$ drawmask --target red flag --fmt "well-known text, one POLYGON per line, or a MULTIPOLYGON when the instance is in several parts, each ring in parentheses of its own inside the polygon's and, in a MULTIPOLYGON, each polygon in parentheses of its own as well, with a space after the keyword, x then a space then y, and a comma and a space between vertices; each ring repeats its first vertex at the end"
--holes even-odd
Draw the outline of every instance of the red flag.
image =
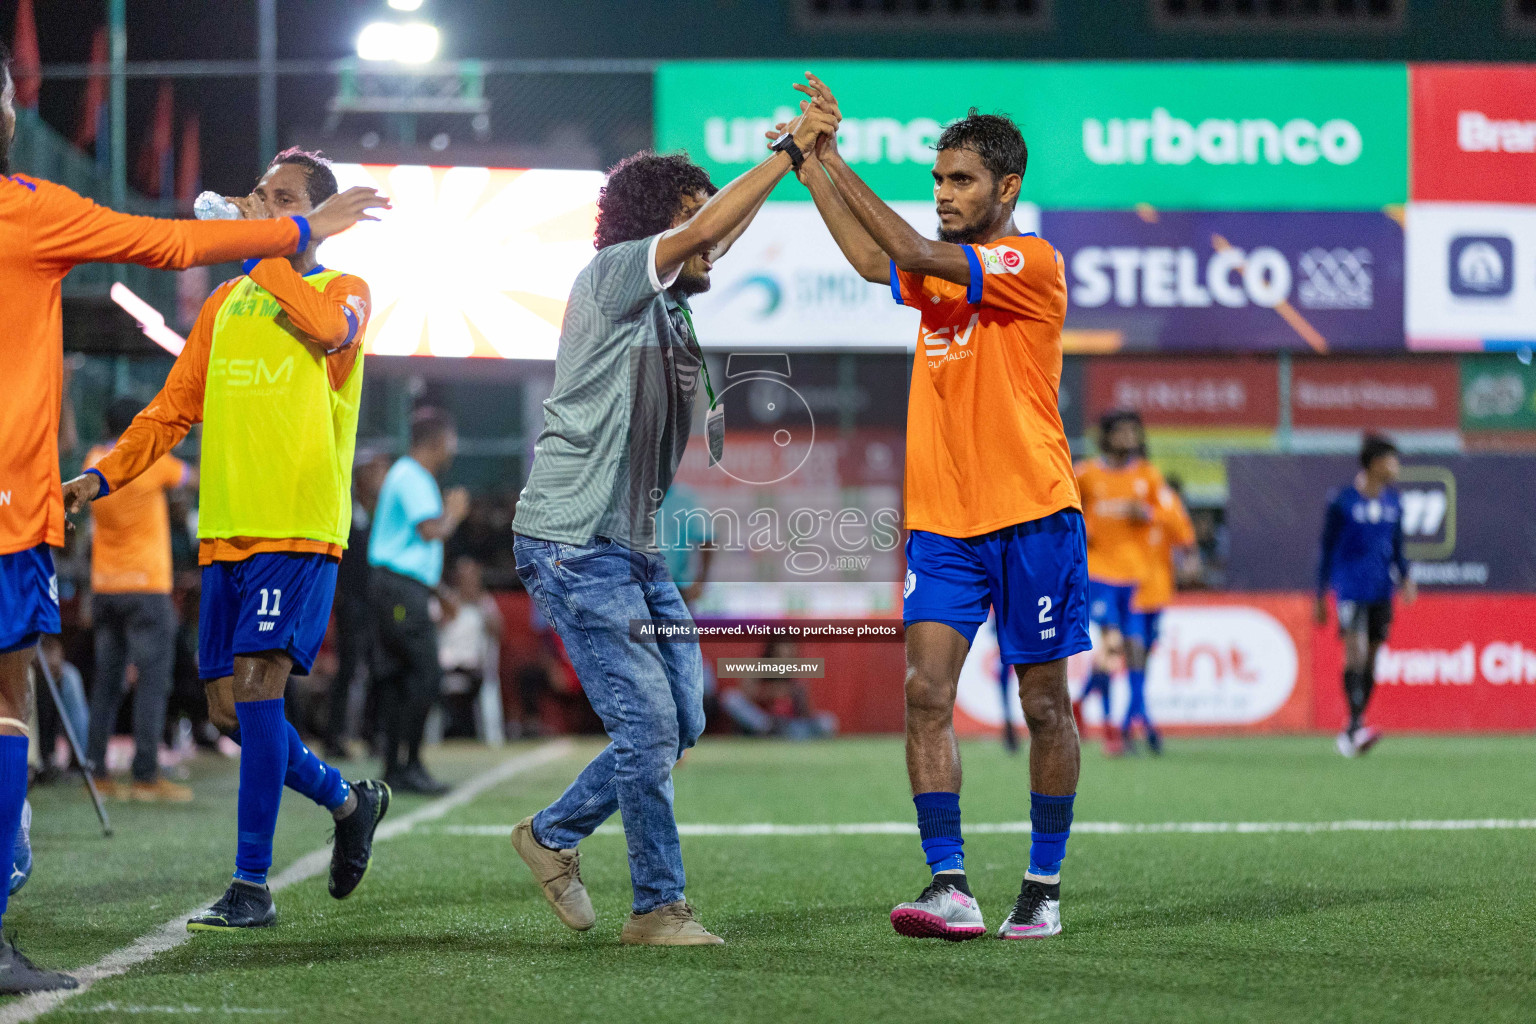
POLYGON ((13 59, 12 74, 15 90, 15 102, 18 107, 37 108, 41 81, 41 61, 33 9, 32 0, 19 0, 14 27, 12 50, 13 59))
POLYGON ((145 194, 158 198, 165 192, 170 171, 170 157, 173 145, 173 90, 169 80, 161 80, 156 105, 147 139, 139 156, 137 167, 139 183, 145 194))
POLYGON ((184 119, 175 185, 176 197, 180 203, 190 207, 200 188, 200 128, 198 115, 194 113, 184 119))
MULTIPOLYGON (((102 75, 92 74, 84 83, 81 115, 78 129, 74 138, 74 144, 81 149, 86 149, 97 142, 99 121, 106 101, 108 79, 102 75)), ((93 35, 90 60, 90 67, 93 72, 106 70, 108 66, 108 40, 105 26, 99 26, 93 35)))

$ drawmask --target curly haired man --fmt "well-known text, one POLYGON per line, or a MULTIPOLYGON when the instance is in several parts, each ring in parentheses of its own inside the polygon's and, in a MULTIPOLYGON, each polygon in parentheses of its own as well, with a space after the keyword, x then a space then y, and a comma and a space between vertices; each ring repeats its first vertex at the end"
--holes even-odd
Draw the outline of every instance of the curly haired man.
POLYGON ((697 643, 639 643, 629 636, 632 620, 688 620, 689 613, 656 547, 653 517, 687 446, 700 378, 710 389, 687 298, 708 289, 710 268, 746 227, 775 185, 802 161, 820 135, 835 132, 838 120, 818 105, 808 109, 777 141, 769 158, 717 191, 705 171, 681 155, 635 154, 613 169, 599 200, 595 257, 573 284, 558 349, 554 385, 514 522, 517 571, 545 617, 554 625, 611 740, 554 804, 518 824, 511 839, 562 922, 577 931, 592 928, 596 916, 579 874, 578 844, 618 810, 623 814, 634 895, 633 912, 620 933, 622 943, 661 945, 712 945, 724 941, 701 926, 684 897, 684 873, 672 802, 671 767, 703 729, 701 656, 697 643))

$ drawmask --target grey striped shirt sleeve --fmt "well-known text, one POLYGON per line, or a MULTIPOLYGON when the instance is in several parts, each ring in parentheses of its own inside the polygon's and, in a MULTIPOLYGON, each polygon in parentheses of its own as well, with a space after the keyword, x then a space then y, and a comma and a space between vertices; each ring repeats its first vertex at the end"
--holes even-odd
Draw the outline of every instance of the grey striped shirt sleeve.
POLYGON ((643 309, 659 293, 675 283, 681 268, 674 270, 667 280, 660 279, 656 270, 656 253, 662 234, 648 238, 615 244, 599 251, 591 268, 595 302, 604 315, 615 321, 627 319, 643 309))

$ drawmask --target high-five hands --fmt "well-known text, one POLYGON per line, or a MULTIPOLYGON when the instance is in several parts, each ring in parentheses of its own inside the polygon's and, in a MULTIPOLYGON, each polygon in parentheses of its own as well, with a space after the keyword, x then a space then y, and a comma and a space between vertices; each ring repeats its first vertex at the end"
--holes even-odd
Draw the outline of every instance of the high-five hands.
MULTIPOLYGON (((803 126, 814 113, 814 123, 823 128, 808 145, 797 132, 794 139, 808 160, 819 160, 836 153, 836 133, 841 120, 840 108, 827 86, 812 73, 807 72, 808 85, 794 84, 793 88, 812 98, 800 101, 801 117, 791 122, 780 122, 764 135, 770 143, 787 131, 796 132, 796 126, 803 126)), ((803 181, 804 167, 798 173, 803 181)))
MULTIPOLYGON (((812 72, 805 73, 808 84, 795 83, 792 87, 806 95, 814 105, 829 113, 835 124, 840 124, 841 114, 839 105, 828 87, 812 72)), ((823 158, 836 152, 836 128, 830 132, 824 133, 817 141, 817 157, 823 158)))
POLYGON ((781 132, 786 131, 791 134, 797 147, 809 157, 816 149, 820 140, 828 135, 835 135, 841 118, 835 111, 815 100, 808 102, 802 101, 800 105, 802 113, 799 117, 781 127, 781 132))

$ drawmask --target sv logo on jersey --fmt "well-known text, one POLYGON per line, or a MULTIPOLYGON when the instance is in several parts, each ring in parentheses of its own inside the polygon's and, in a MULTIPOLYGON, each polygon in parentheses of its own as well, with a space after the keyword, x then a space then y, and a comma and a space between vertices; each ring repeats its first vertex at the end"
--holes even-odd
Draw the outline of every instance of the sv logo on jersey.
POLYGON ((942 356, 947 353, 951 345, 966 346, 979 321, 979 313, 973 313, 963 331, 952 325, 932 331, 920 329, 920 341, 927 356, 942 356))

